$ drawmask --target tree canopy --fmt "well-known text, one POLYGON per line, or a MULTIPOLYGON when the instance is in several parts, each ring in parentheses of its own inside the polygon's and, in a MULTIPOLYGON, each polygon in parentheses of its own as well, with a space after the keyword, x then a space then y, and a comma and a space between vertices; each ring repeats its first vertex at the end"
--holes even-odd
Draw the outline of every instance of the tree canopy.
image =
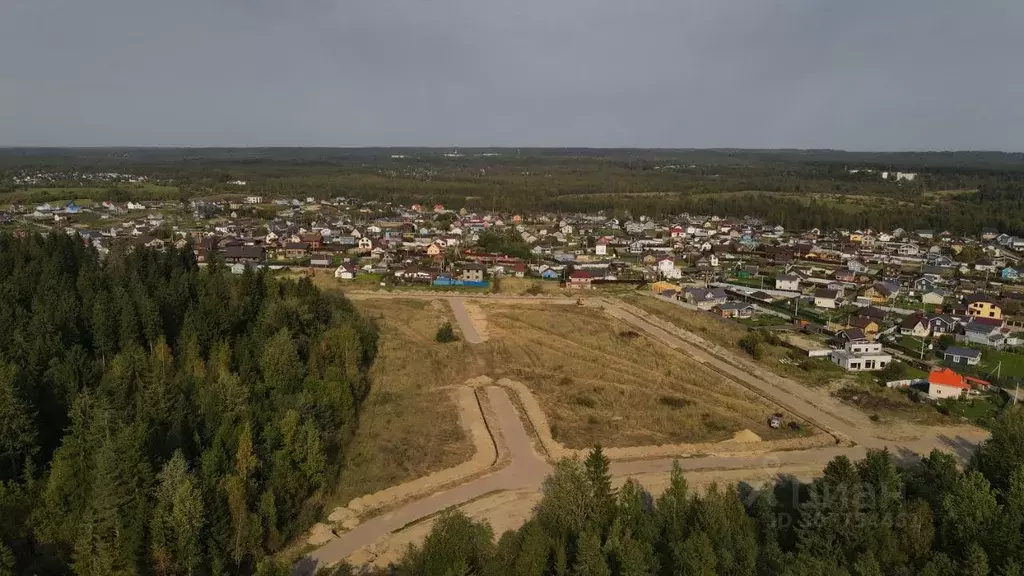
POLYGON ((248 574, 256 571, 264 557, 314 522, 357 422, 357 411, 368 390, 366 370, 376 354, 376 332, 345 300, 320 294, 309 281, 277 281, 251 271, 236 277, 215 265, 201 270, 189 249, 111 254, 106 261, 71 237, 61 234, 20 239, 0 235, 0 324, 0 569, 0 573, 151 574, 248 574))

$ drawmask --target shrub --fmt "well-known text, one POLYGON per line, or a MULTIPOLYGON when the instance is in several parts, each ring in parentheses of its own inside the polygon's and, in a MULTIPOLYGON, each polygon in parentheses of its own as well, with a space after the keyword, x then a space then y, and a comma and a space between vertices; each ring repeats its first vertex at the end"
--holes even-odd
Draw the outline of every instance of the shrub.
POLYGON ((595 408, 598 402, 592 397, 588 395, 584 394, 580 394, 575 397, 575 402, 579 405, 583 406, 587 408, 595 408))
POLYGON ((663 396, 659 398, 659 402, 664 405, 674 408, 683 408, 690 404, 686 399, 680 397, 674 396, 663 396))
POLYGON ((438 330, 435 337, 436 341, 440 343, 449 343, 457 340, 457 337, 450 322, 444 322, 438 330))
POLYGON ((757 332, 749 332, 739 340, 738 345, 746 352, 756 359, 762 358, 764 354, 764 344, 761 335, 757 332))
POLYGON ((524 291, 524 294, 531 295, 535 296, 541 294, 543 291, 543 286, 539 283, 535 282, 529 287, 524 291))

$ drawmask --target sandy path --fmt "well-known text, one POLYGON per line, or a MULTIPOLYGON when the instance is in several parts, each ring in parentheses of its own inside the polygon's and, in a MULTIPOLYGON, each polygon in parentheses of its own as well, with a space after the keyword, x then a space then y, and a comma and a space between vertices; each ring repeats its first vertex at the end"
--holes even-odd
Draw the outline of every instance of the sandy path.
MULTIPOLYGON (((783 474, 806 478, 816 476, 828 461, 839 455, 862 459, 869 448, 888 448, 898 461, 911 461, 935 448, 951 452, 965 460, 988 432, 972 427, 937 429, 919 428, 917 438, 884 438, 885 430, 873 425, 862 412, 841 404, 822 391, 809 389, 791 380, 766 373, 729 351, 711 344, 664 321, 622 303, 603 302, 608 313, 733 378, 838 438, 856 442, 774 452, 765 451, 772 442, 726 442, 715 445, 722 453, 715 455, 699 455, 678 461, 695 486, 708 481, 761 483, 770 481, 783 474)), ((317 566, 332 565, 350 556, 353 563, 389 561, 394 553, 408 543, 419 542, 429 531, 429 518, 450 506, 464 506, 473 516, 491 521, 497 532, 516 527, 528 518, 540 496, 541 483, 552 468, 535 451, 505 387, 487 385, 484 391, 488 405, 487 423, 508 456, 508 466, 479 478, 408 503, 362 523, 304 557, 293 568, 293 574, 312 574, 317 566)), ((605 451, 612 461, 611 472, 618 483, 627 477, 635 477, 654 493, 664 487, 674 459, 617 460, 635 453, 631 447, 605 451)), ((520 383, 504 380, 498 382, 516 391, 529 420, 551 458, 577 454, 552 441, 546 418, 532 394, 520 383)), ((649 456, 665 456, 676 447, 640 447, 649 456)), ((460 299, 451 298, 453 310, 465 312, 460 299)))
POLYGON ((508 448, 511 462, 509 466, 478 479, 438 492, 366 521, 322 546, 299 561, 292 572, 310 575, 319 566, 336 564, 358 550, 374 544, 377 540, 414 522, 437 513, 449 507, 458 505, 496 491, 530 489, 537 491, 551 468, 544 460, 533 452, 530 440, 520 422, 507 392, 500 387, 492 386, 484 389, 497 420, 495 428, 501 431, 504 445, 508 448))
POLYGON ((449 302, 455 317, 458 323, 464 339, 471 344, 478 344, 484 341, 476 329, 466 309, 462 298, 450 298, 449 302))
POLYGON ((355 498, 344 507, 337 508, 331 513, 329 520, 334 523, 344 523, 349 519, 366 513, 375 509, 382 508, 437 489, 481 472, 494 465, 498 459, 498 451, 489 431, 474 389, 466 385, 452 391, 453 398, 458 409, 458 415, 462 428, 472 441, 474 448, 474 456, 468 461, 456 466, 374 493, 355 498))

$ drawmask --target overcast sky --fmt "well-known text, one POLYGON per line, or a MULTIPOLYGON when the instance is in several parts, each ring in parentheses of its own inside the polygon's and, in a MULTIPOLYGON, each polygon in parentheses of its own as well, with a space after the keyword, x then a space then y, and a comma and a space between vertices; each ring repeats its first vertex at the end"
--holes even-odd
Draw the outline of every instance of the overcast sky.
POLYGON ((1024 0, 160 0, 0 0, 0 146, 376 146, 800 147, 868 150, 977 149, 1024 151, 1024 0))

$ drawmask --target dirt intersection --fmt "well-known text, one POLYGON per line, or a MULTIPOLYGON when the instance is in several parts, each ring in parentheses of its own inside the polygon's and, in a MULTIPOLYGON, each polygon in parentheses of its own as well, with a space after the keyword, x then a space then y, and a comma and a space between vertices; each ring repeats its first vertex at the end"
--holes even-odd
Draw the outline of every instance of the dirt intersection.
MULTIPOLYGON (((484 376, 455 391, 464 428, 471 434, 477 454, 470 462, 354 501, 331 519, 348 530, 336 536, 321 525, 315 531, 319 547, 295 564, 294 574, 311 574, 318 567, 337 563, 347 558, 357 564, 372 562, 382 565, 397 558, 400 548, 425 536, 434 515, 450 506, 461 506, 473 516, 491 520, 497 531, 513 528, 526 519, 534 503, 539 500, 541 483, 551 469, 548 461, 536 452, 508 393, 515 393, 544 451, 552 460, 580 454, 557 443, 551 436, 545 415, 529 390, 520 383, 504 379, 495 383, 484 376), (359 523, 358 517, 390 505, 383 513, 359 523), (484 440, 480 430, 486 430, 490 436, 484 440)), ((734 481, 767 481, 781 474, 808 476, 818 472, 834 456, 862 457, 869 448, 888 448, 896 457, 910 459, 937 447, 963 456, 988 434, 975 428, 933 429, 917 428, 914 434, 895 434, 874 424, 862 413, 821 392, 760 370, 736 355, 625 303, 603 299, 589 302, 615 318, 651 336, 744 385, 824 430, 829 435, 771 442, 725 442, 713 445, 676 445, 611 449, 605 451, 613 461, 611 472, 620 481, 629 475, 650 484, 649 489, 656 490, 677 458, 693 484, 721 477, 734 481)), ((479 321, 479 308, 470 315, 462 297, 447 297, 465 340, 472 344, 485 341, 473 320, 479 321)), ((361 297, 441 299, 442 295, 368 294, 361 297)), ((502 303, 547 300, 560 304, 572 303, 572 299, 494 298, 502 303)))

